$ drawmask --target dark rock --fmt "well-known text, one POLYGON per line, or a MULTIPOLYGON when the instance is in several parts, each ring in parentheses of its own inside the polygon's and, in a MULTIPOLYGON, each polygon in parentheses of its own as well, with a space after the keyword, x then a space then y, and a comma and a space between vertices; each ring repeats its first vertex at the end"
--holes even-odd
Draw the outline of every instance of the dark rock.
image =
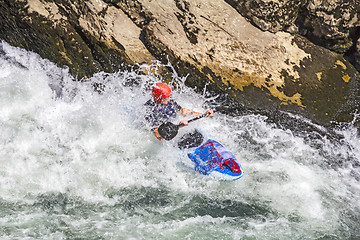
MULTIPOLYGON (((332 122, 340 121, 351 122, 355 111, 359 109, 359 74, 351 64, 335 51, 343 53, 348 52, 348 59, 359 65, 359 46, 352 44, 359 39, 359 0, 351 1, 326 0, 318 1, 295 0, 283 1, 247 0, 243 1, 229 0, 225 2, 221 0, 178 0, 174 1, 158 0, 149 1, 145 0, 89 0, 85 1, 75 0, 26 0, 2 0, 0 4, 0 37, 12 45, 36 52, 62 66, 68 66, 71 73, 79 78, 85 78, 99 71, 113 72, 157 59, 166 64, 170 63, 180 76, 187 76, 186 84, 201 92, 206 88, 207 92, 224 93, 235 102, 250 108, 266 110, 281 110, 302 115, 322 125, 330 126, 332 122), (239 12, 257 26, 255 27, 243 18, 239 12), (311 42, 303 36, 310 38, 311 42)), ((159 71, 160 78, 164 79, 171 78, 171 69, 164 68, 159 71)), ((93 84, 96 91, 102 92, 105 86, 98 84, 93 84)))
POLYGON ((354 43, 351 35, 352 31, 355 31, 356 27, 360 26, 360 0, 324 0, 320 1, 310 0, 302 12, 301 16, 297 22, 300 28, 304 30, 305 36, 315 43, 325 47, 333 51, 340 53, 344 53, 349 50, 354 43))
POLYGON ((72 3, 66 0, 46 1, 47 4, 52 4, 53 8, 57 8, 55 17, 49 13, 49 18, 30 10, 26 2, 8 0, 0 1, 0 9, 2 14, 0 16, 0 38, 12 45, 36 52, 42 57, 50 60, 62 66, 68 66, 72 74, 78 78, 88 77, 97 72, 102 71, 114 72, 120 68, 122 63, 131 64, 135 64, 129 58, 123 49, 113 49, 108 47, 101 39, 97 38, 82 28, 79 23, 79 17, 83 14, 95 14, 81 1, 72 1, 72 3))
POLYGON ((360 25, 360 0, 323 0, 319 1, 315 0, 294 0, 282 1, 274 0, 270 1, 266 0, 225 0, 245 17, 249 19, 255 25, 264 31, 278 32, 279 31, 297 32, 307 37, 316 44, 324 47, 339 53, 344 53, 350 49, 359 37, 355 38, 353 33, 360 25))
POLYGON ((293 0, 281 1, 275 0, 271 1, 265 0, 225 0, 232 6, 240 13, 245 17, 249 19, 253 24, 257 26, 264 31, 276 32, 280 31, 284 31, 288 29, 293 30, 295 26, 295 22, 298 17, 300 9, 304 7, 307 1, 305 0, 293 0))

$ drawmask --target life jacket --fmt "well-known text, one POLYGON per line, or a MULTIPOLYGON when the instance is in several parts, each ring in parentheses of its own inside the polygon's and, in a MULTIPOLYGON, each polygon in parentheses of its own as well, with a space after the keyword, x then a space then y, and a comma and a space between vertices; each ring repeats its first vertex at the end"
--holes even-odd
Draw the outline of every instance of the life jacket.
POLYGON ((150 100, 145 103, 145 105, 147 108, 147 112, 145 118, 152 126, 153 127, 157 127, 163 123, 166 122, 170 121, 176 118, 177 112, 181 110, 181 107, 176 101, 172 100, 167 104, 166 105, 158 103, 152 100, 150 100))

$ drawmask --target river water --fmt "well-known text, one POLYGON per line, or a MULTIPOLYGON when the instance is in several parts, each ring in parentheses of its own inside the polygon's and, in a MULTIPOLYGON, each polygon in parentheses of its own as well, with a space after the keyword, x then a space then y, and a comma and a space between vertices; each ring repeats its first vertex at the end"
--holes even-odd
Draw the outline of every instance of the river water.
MULTIPOLYGON (((359 173, 360 139, 351 124, 336 132, 342 138, 330 138, 327 134, 321 135, 326 130, 304 119, 321 131, 313 138, 314 132, 304 130, 296 133, 292 130, 267 121, 267 117, 256 114, 229 116, 217 112, 213 118, 196 121, 191 125, 225 145, 237 157, 245 172, 242 178, 234 182, 221 181, 199 174, 183 165, 189 162, 185 154, 173 146, 173 142, 161 143, 152 136, 143 121, 144 103, 150 97, 149 86, 159 80, 153 76, 142 76, 133 71, 118 72, 113 74, 98 73, 86 82, 75 82, 66 69, 61 68, 31 52, 9 46, 6 42, 0 42, 0 239, 268 239, 360 239, 360 177, 359 173), (104 90, 101 94, 93 90, 95 83, 104 90)), ((199 111, 205 111, 204 105, 209 99, 185 87, 182 79, 174 71, 173 82, 179 87, 172 95, 184 107, 199 111)))

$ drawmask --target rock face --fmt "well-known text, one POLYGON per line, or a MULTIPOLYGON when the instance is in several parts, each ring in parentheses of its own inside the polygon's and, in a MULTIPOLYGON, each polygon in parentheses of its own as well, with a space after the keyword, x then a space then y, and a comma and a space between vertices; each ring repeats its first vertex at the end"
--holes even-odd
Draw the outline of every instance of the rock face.
POLYGON ((311 39, 314 42, 339 53, 344 53, 350 49, 354 44, 359 36, 356 33, 360 24, 360 0, 324 0, 320 1, 316 0, 310 0, 298 21, 299 24, 304 35, 311 39))
POLYGON ((288 31, 293 33, 297 32, 308 38, 317 44, 339 53, 344 53, 350 49, 356 42, 359 37, 357 33, 360 29, 360 0, 287 0, 283 1, 275 0, 225 0, 231 5, 240 13, 251 20, 256 26, 265 31, 277 32, 280 31, 288 31))
POLYGON ((360 69, 360 37, 357 42, 356 47, 355 56, 356 62, 355 62, 357 70, 358 69, 360 69))
MULTIPOLYGON (((0 37, 13 45, 32 50, 57 63, 68 66, 73 74, 79 77, 89 76, 98 71, 113 71, 140 63, 149 63, 153 60, 159 60, 165 63, 170 61, 178 73, 184 76, 188 75, 186 84, 202 91, 205 85, 215 91, 226 92, 235 101, 249 107, 265 109, 278 109, 301 114, 321 124, 328 125, 332 121, 352 121, 350 113, 359 107, 359 75, 353 66, 340 55, 314 44, 296 32, 297 24, 301 12, 312 6, 302 0, 282 1, 265 1, 182 0, 90 0, 84 1, 56 0, 37 0, 17 1, 3 0, 0 4, 0 10, 5 13, 0 18, 0 37), (251 9, 253 13, 249 18, 264 30, 254 26, 241 15, 242 9, 251 9), (269 13, 261 15, 261 9, 266 9, 269 13), (289 29, 296 34, 283 31, 289 29)), ((357 25, 351 12, 350 17, 344 18, 349 26, 357 25)), ((309 19, 303 26, 315 26, 318 20, 309 19)), ((317 15, 320 5, 314 2, 315 10, 317 15)), ((329 35, 329 31, 319 32, 322 34, 329 35)), ((161 74, 166 75, 166 69, 161 74)), ((345 29, 338 27, 339 31, 345 29)))
POLYGON ((307 0, 286 0, 282 1, 276 0, 226 0, 229 4, 233 6, 240 14, 247 18, 251 20, 253 24, 257 26, 264 31, 276 32, 289 30, 290 31, 297 31, 297 27, 295 23, 299 16, 300 11, 306 7, 307 0))
POLYGON ((0 20, 0 38, 5 40, 10 44, 31 50, 52 61, 69 67, 72 74, 81 78, 102 70, 111 72, 123 68, 122 66, 155 59, 146 49, 139 39, 140 29, 120 10, 101 1, 84 1, 78 0, 74 1, 62 0, 51 1, 39 0, 19 1, 6 0, 0 2, 1 15, 0 20))

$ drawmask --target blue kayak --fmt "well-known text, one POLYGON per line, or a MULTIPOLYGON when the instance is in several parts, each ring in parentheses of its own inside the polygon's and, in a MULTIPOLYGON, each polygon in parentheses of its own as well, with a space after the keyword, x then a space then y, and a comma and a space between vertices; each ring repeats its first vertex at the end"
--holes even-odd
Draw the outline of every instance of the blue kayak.
POLYGON ((224 180, 236 180, 242 177, 244 173, 242 168, 233 154, 229 151, 220 143, 214 140, 210 139, 187 155, 192 160, 195 165, 195 170, 202 174, 211 176, 217 179, 224 180))

